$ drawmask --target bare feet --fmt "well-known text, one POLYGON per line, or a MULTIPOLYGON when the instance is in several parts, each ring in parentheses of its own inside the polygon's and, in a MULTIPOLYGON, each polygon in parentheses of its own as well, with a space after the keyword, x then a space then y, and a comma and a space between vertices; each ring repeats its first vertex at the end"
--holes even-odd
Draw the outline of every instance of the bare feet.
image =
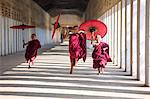
POLYGON ((98 68, 98 74, 100 74, 100 68, 98 68))
POLYGON ((28 69, 30 69, 31 68, 30 63, 29 61, 29 64, 28 69))
POLYGON ((70 74, 72 74, 72 71, 70 71, 70 74))
POLYGON ((32 67, 29 65, 28 69, 30 69, 32 67))
POLYGON ((72 67, 71 65, 70 74, 72 74, 73 69, 73 65, 72 67))

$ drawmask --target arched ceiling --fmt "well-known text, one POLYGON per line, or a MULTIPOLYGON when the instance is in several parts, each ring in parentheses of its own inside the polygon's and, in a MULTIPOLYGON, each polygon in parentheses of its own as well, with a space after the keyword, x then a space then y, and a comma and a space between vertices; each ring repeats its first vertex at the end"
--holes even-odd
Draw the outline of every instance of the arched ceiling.
POLYGON ((88 4, 89 0, 32 0, 34 1, 39 5, 52 16, 55 16, 59 14, 59 13, 66 14, 75 14, 81 16, 82 16, 85 11, 88 4))

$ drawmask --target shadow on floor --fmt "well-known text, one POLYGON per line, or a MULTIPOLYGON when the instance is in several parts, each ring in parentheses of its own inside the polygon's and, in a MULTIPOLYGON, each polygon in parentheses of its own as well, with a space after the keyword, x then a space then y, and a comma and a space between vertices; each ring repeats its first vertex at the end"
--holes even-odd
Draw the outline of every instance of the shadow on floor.
MULTIPOLYGON (((69 69, 70 69, 68 61, 68 57, 70 57, 66 54, 66 50, 62 49, 67 46, 59 46, 50 51, 46 50, 47 55, 42 54, 38 56, 36 61, 34 65, 33 65, 31 69, 27 69, 27 65, 25 63, 21 64, 17 64, 15 65, 10 69, 3 73, 0 77, 0 99, 1 97, 10 96, 18 96, 34 98, 38 97, 43 99, 44 98, 51 99, 51 97, 55 97, 60 99, 63 98, 68 99, 66 98, 73 99, 140 99, 145 98, 149 99, 150 95, 150 89, 149 89, 145 87, 140 87, 144 85, 143 84, 132 77, 130 76, 125 76, 129 74, 123 71, 125 70, 118 68, 120 67, 112 66, 108 66, 106 69, 105 73, 100 75, 96 75, 97 71, 98 70, 93 70, 92 66, 91 65, 92 60, 88 60, 88 62, 84 63, 79 62, 78 66, 74 67, 74 71, 72 75, 69 74, 69 69), (57 54, 57 58, 52 56, 57 54), (62 51, 58 49, 60 49, 61 47, 62 51)), ((21 57, 20 60, 24 60, 21 57)), ((18 62, 21 63, 21 61, 18 62)))

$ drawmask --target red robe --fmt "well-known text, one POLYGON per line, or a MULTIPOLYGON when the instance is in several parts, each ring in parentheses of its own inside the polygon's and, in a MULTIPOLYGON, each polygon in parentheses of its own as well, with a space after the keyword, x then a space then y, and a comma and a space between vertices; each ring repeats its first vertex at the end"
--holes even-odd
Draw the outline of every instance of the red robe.
POLYGON ((70 34, 69 43, 69 47, 70 59, 72 60, 73 59, 77 59, 78 60, 82 58, 83 58, 84 62, 86 59, 86 41, 85 34, 80 33, 82 34, 80 34, 76 33, 74 34, 70 34))
POLYGON ((82 49, 80 53, 80 57, 78 58, 83 58, 84 63, 86 59, 86 52, 87 54, 86 45, 86 34, 82 33, 79 34, 80 45, 82 49))
POLYGON ((31 63, 35 58, 36 58, 38 49, 42 47, 41 46, 39 40, 35 39, 37 40, 32 40, 28 42, 28 45, 26 49, 25 57, 28 63, 29 59, 31 63))
POLYGON ((107 63, 107 62, 111 62, 112 61, 109 55, 109 45, 103 42, 102 42, 98 45, 96 45, 92 54, 93 62, 93 68, 98 68, 102 67, 105 68, 105 67, 107 63), (104 48, 108 48, 105 50, 104 52, 104 48))

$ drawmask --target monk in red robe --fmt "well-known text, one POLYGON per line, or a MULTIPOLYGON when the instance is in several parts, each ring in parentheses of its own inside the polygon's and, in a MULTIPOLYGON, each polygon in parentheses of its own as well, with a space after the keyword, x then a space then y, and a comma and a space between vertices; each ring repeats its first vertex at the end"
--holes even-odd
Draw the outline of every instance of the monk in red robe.
POLYGON ((86 59, 86 37, 84 33, 80 31, 79 33, 78 31, 78 27, 74 27, 73 30, 70 35, 69 40, 69 47, 70 59, 71 65, 70 74, 72 74, 73 68, 75 66, 76 66, 79 59, 83 58, 84 63, 86 59))
POLYGON ((100 41, 102 40, 100 35, 97 35, 96 38, 96 42, 94 43, 93 41, 92 43, 94 47, 94 50, 92 54, 93 62, 93 68, 96 69, 97 67, 98 71, 98 75, 100 74, 100 70, 103 74, 104 70, 105 66, 106 66, 107 62, 111 62, 112 61, 109 55, 109 45, 107 43, 103 42, 100 41))
POLYGON ((79 59, 83 58, 84 63, 86 60, 86 52, 87 54, 86 45, 86 36, 85 31, 80 30, 78 33, 79 33, 79 37, 80 45, 82 49, 80 53, 80 55, 79 59))
POLYGON ((36 58, 38 49, 41 48, 40 41, 36 38, 36 34, 32 34, 31 37, 32 40, 27 43, 24 43, 24 45, 27 45, 25 56, 27 63, 29 63, 29 67, 27 68, 31 68, 30 65, 31 62, 33 64, 34 59, 36 58))

